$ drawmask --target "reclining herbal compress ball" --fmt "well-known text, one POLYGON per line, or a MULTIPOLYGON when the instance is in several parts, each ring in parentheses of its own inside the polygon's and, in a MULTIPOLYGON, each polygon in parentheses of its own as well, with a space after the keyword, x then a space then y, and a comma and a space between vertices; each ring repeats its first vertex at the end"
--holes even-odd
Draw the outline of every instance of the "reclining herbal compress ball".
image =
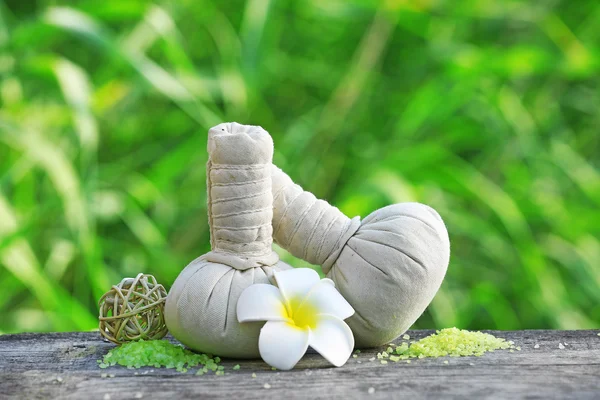
POLYGON ((274 271, 292 268, 281 261, 272 250, 272 209, 271 174, 273 144, 270 135, 260 127, 240 125, 233 123, 219 125, 209 130, 208 139, 209 160, 207 166, 208 210, 212 251, 196 259, 183 270, 174 283, 167 297, 165 308, 165 317, 167 326, 172 335, 188 347, 202 352, 231 357, 253 358, 259 356, 258 345, 259 332, 264 322, 238 323, 236 313, 237 300, 244 289, 255 283, 269 283, 274 271))
POLYGON ((450 253, 448 233, 442 220, 436 211, 425 205, 417 203, 401 203, 388 206, 374 212, 361 221, 359 217, 349 218, 336 208, 296 185, 282 170, 273 165, 272 172, 274 206, 273 225, 275 242, 295 256, 322 267, 325 274, 335 282, 337 289, 357 312, 346 321, 354 333, 357 346, 376 346, 386 344, 406 331, 424 311, 438 290, 446 273, 450 253))

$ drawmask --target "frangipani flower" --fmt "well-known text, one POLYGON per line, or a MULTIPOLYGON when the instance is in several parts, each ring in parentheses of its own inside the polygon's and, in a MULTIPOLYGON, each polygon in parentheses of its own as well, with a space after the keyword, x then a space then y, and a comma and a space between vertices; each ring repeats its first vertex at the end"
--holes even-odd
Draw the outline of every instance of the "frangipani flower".
POLYGON ((333 281, 329 279, 320 279, 317 272, 308 268, 298 268, 274 273, 277 286, 266 284, 254 284, 243 291, 237 303, 237 316, 239 322, 259 321, 267 321, 261 330, 259 338, 259 351, 263 360, 270 365, 281 370, 291 370, 305 353, 309 345, 331 363, 336 366, 342 366, 349 358, 354 346, 354 337, 349 327, 343 320, 354 314, 354 310, 336 289, 333 281))

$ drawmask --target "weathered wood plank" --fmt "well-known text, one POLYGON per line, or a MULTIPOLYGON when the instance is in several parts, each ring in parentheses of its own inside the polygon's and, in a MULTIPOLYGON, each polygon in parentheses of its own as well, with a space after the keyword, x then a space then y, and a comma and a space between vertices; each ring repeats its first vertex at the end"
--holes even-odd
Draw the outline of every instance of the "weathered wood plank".
MULTIPOLYGON (((182 374, 173 370, 149 368, 130 370, 120 367, 99 369, 96 362, 114 345, 102 340, 97 332, 78 333, 22 334, 0 336, 0 399, 22 398, 35 399, 52 398, 129 399, 138 398, 169 399, 206 397, 215 398, 256 398, 273 397, 298 398, 364 398, 435 397, 556 398, 600 398, 600 338, 597 331, 539 331, 490 332, 495 335, 513 341, 523 349, 519 352, 498 351, 479 357, 425 359, 381 365, 378 360, 368 361, 382 348, 363 350, 357 359, 351 358, 343 368, 332 368, 318 354, 310 353, 291 372, 274 371, 260 360, 252 361, 222 360, 227 372, 225 376, 182 374), (101 378, 102 373, 115 374, 112 378, 101 378), (233 372, 232 366, 239 363, 242 369, 233 372), (559 349, 559 343, 564 344, 564 349, 559 349), (270 385, 269 389, 264 388, 265 383, 270 385), (371 387, 375 393, 368 394, 371 387)), ((411 337, 418 339, 432 333, 431 331, 411 331, 411 337)))

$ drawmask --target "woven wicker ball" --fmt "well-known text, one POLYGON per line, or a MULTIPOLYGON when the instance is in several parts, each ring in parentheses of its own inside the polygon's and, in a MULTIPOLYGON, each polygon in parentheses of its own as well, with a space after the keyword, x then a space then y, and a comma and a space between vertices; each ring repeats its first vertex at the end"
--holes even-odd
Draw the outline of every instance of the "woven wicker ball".
POLYGON ((158 284, 154 276, 139 273, 135 278, 125 278, 117 285, 113 286, 111 290, 103 295, 99 301, 99 330, 103 337, 117 344, 143 339, 148 340, 163 338, 167 332, 164 316, 164 305, 167 293, 163 286, 158 284))

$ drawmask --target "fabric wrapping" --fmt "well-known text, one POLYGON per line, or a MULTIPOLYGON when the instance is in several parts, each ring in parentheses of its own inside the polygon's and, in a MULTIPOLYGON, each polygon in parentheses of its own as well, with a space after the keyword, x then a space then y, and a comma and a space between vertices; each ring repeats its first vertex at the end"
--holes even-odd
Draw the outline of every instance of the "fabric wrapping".
POLYGON ((238 297, 245 288, 255 283, 271 283, 273 271, 292 268, 281 261, 272 248, 272 189, 271 172, 273 145, 270 135, 260 127, 226 123, 210 128, 208 135, 208 148, 209 158, 207 166, 208 212, 211 241, 211 251, 193 261, 183 270, 175 281, 167 297, 165 308, 165 317, 168 328, 172 335, 187 346, 197 351, 228 357, 247 358, 259 357, 258 338, 263 322, 241 324, 237 322, 236 309, 238 297))
POLYGON ((404 333, 424 311, 440 287, 449 263, 450 245, 447 230, 439 214, 431 207, 418 203, 401 203, 388 206, 374 212, 361 221, 359 217, 350 219, 339 210, 296 185, 281 169, 272 165, 273 215, 274 241, 293 255, 316 265, 321 265, 328 278, 334 281, 338 290, 355 309, 356 313, 346 321, 354 333, 357 346, 368 347, 384 345, 404 333))

